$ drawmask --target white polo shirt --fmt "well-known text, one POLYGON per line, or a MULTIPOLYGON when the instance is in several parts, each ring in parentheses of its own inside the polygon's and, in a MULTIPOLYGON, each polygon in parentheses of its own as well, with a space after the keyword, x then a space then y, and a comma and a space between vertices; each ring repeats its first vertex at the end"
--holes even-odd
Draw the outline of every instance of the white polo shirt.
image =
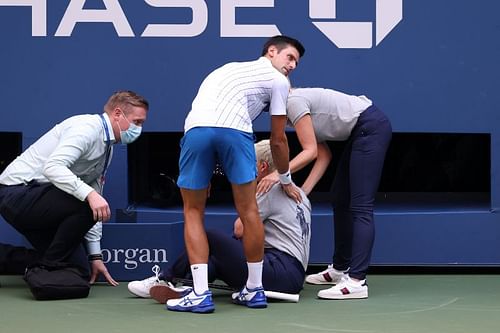
POLYGON ((185 132, 194 127, 220 127, 236 129, 248 133, 253 133, 252 121, 259 116, 262 111, 269 109, 270 115, 286 115, 286 106, 289 89, 289 81, 285 76, 272 66, 271 61, 264 56, 254 61, 229 63, 218 68, 208 75, 202 83, 192 104, 192 108, 186 119, 184 128, 185 132))

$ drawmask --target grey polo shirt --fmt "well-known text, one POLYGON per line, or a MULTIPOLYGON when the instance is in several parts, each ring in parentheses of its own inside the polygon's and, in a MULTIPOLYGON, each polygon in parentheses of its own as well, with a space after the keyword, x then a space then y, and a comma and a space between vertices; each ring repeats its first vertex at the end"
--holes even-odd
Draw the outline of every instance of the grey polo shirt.
POLYGON ((331 141, 342 141, 347 139, 356 123, 359 116, 362 112, 372 105, 372 101, 365 96, 358 96, 350 95, 330 89, 318 88, 296 88, 291 91, 288 98, 287 109, 287 115, 290 123, 293 125, 306 114, 310 114, 312 121, 316 138, 318 142, 331 141))

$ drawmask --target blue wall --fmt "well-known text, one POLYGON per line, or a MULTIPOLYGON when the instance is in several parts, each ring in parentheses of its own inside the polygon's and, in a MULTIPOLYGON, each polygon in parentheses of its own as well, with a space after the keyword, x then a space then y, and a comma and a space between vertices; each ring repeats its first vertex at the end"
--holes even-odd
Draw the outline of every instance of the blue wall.
MULTIPOLYGON (((261 28, 293 36, 303 41, 307 51, 291 78, 294 85, 330 87, 354 94, 367 94, 390 116, 395 132, 491 133, 491 209, 482 212, 481 218, 471 214, 462 215, 455 224, 456 214, 439 214, 431 220, 428 214, 416 213, 409 218, 402 216, 398 225, 403 230, 414 230, 413 235, 397 234, 401 241, 437 237, 427 231, 430 222, 440 236, 452 227, 455 233, 484 230, 470 236, 472 243, 467 245, 473 253, 462 260, 453 257, 453 245, 446 257, 434 260, 424 253, 422 262, 500 264, 500 252, 489 236, 500 233, 500 218, 497 212, 500 206, 500 141, 499 108, 496 97, 500 81, 500 26, 498 22, 500 2, 493 0, 470 1, 430 0, 314 0, 307 1, 271 0, 259 1, 261 7, 235 9, 236 24, 253 24, 244 37, 240 26, 230 29, 220 27, 231 22, 231 6, 242 2, 237 0, 189 0, 184 8, 159 8, 148 3, 160 5, 169 1, 125 1, 109 0, 70 1, 38 0, 39 7, 24 6, 16 6, 16 0, 0 0, 0 110, 1 114, 0 131, 19 131, 23 133, 23 146, 27 147, 56 122, 74 114, 99 112, 110 94, 117 89, 133 89, 148 98, 152 105, 144 131, 182 131, 184 118, 201 81, 214 68, 229 61, 254 59, 259 56, 266 33, 258 33, 261 28), (78 8, 78 3, 85 3, 83 17, 96 8, 111 15, 100 23, 79 22, 63 36, 73 16, 65 10, 78 8), (195 28, 190 37, 141 37, 148 24, 181 24, 179 31, 186 33, 195 28), (353 28, 346 34, 332 25, 331 35, 344 37, 344 44, 333 42, 312 23, 353 22, 353 28), (358 27, 369 34, 353 35, 358 27), (376 40, 380 32, 387 32, 384 39, 376 40), (123 24, 117 28, 110 21, 123 24), (239 36, 224 37, 232 32, 239 36), (382 27, 393 24, 393 29, 382 27)), ((127 190, 126 146, 116 149, 106 188, 108 199, 115 210, 128 206, 127 190)), ((394 221, 377 218, 380 227, 374 257, 375 263, 413 263, 417 249, 406 246, 400 259, 388 255, 381 246, 385 241, 394 239, 393 229, 387 227, 394 221)), ((263 115, 256 123, 256 130, 268 131, 269 118, 263 115)), ((317 262, 329 261, 329 246, 317 256, 317 262)), ((430 254, 443 242, 431 241, 430 254)), ((16 238, 2 226, 2 237, 16 238)), ((167 34, 174 35, 174 29, 166 28, 167 34)))

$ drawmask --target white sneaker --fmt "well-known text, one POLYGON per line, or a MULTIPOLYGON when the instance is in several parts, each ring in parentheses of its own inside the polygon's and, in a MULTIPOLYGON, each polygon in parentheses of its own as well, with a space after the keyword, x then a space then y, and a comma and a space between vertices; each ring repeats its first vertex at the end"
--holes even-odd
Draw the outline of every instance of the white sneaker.
POLYGON ((133 294, 139 297, 146 298, 150 298, 150 290, 153 286, 162 285, 167 285, 166 282, 159 279, 160 272, 160 268, 157 264, 151 269, 155 275, 151 277, 147 278, 143 280, 133 281, 129 282, 128 286, 128 290, 133 294))
POLYGON ((352 280, 351 278, 347 276, 341 280, 338 284, 328 289, 320 290, 317 295, 319 298, 326 299, 342 300, 343 299, 362 299, 368 297, 368 287, 365 280, 357 281, 352 280))
POLYGON ((307 276, 305 280, 307 284, 323 285, 327 284, 334 285, 338 284, 346 275, 345 271, 340 271, 335 269, 331 263, 327 268, 327 269, 316 274, 312 274, 307 276))

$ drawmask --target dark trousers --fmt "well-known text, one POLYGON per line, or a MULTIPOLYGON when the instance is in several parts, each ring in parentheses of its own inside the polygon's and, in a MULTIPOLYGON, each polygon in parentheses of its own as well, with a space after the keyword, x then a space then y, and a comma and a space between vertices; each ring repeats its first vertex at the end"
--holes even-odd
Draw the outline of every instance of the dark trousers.
POLYGON ((358 279, 364 279, 370 263, 375 234, 374 218, 373 214, 375 197, 378 189, 386 153, 392 137, 392 128, 389 120, 377 107, 372 106, 361 114, 348 140, 346 147, 341 156, 332 188, 332 202, 334 213, 334 234, 335 246, 333 258, 333 267, 339 270, 345 270, 349 268, 349 276, 358 279))
POLYGON ((87 202, 83 202, 50 184, 32 183, 28 185, 0 186, 0 212, 6 221, 22 234, 31 244, 38 253, 42 262, 51 263, 68 263, 78 266, 84 275, 89 276, 89 267, 85 250, 82 244, 85 234, 94 224, 92 212, 87 202))
MULTIPOLYGON (((241 289, 246 284, 248 273, 248 269, 242 243, 241 241, 219 231, 208 230, 207 234, 209 246, 208 279, 210 283, 217 279, 223 281, 231 287, 237 290, 241 289)), ((262 280, 263 286, 266 290, 288 293, 299 293, 302 288, 305 276, 305 272, 299 261, 295 258, 281 251, 274 249, 265 249, 262 280)), ((186 278, 190 276, 190 266, 187 254, 185 251, 175 262, 172 267, 162 275, 167 280, 172 280, 172 278, 186 278)))
POLYGON ((24 274, 26 267, 30 264, 35 262, 40 258, 35 250, 24 247, 18 246, 13 246, 8 244, 4 244, 0 243, 0 274, 11 274, 20 275, 24 274))

